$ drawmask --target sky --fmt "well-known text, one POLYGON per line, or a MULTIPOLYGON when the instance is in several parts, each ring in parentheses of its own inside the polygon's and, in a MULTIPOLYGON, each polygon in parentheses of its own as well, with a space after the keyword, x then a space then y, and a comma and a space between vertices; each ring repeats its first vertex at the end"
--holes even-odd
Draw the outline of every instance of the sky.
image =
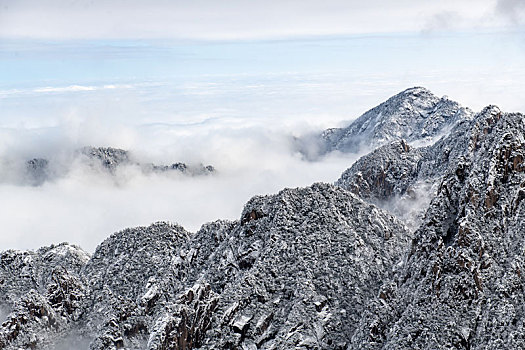
POLYGON ((219 171, 217 176, 204 179, 185 178, 171 179, 120 173, 118 180, 99 179, 78 169, 62 179, 38 187, 22 186, 6 180, 0 182, 0 223, 7 234, 0 235, 0 249, 30 249, 67 240, 91 251, 109 234, 129 226, 146 225, 159 219, 177 222, 194 232, 205 222, 221 218, 237 219, 245 202, 253 195, 274 193, 285 187, 305 186, 317 181, 333 182, 355 159, 356 155, 333 155, 317 162, 306 162, 293 152, 289 140, 293 136, 344 125, 396 93, 413 86, 425 86, 439 96, 445 95, 476 111, 491 103, 507 111, 525 111, 525 0, 360 1, 310 0, 252 1, 170 1, 0 0, 0 175, 8 173, 13 159, 52 158, 86 145, 121 147, 145 159, 163 163, 178 162, 213 164, 219 171))
POLYGON ((1 0, 2 38, 33 38, 57 40, 70 39, 177 39, 229 40, 250 39, 274 39, 319 36, 432 31, 447 29, 459 29, 502 28, 522 24, 524 6, 521 0, 442 0, 438 2, 429 0, 399 0, 394 2, 382 0, 359 1, 353 0, 297 0, 263 1, 228 0, 224 1, 202 0, 187 1, 183 0, 112 0, 98 1, 76 0, 1 0))

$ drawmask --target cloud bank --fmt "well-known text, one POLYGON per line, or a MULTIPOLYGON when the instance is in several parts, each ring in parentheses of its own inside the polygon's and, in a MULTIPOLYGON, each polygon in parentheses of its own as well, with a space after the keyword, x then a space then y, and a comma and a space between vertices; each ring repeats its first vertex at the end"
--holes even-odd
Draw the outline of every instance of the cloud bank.
POLYGON ((521 25, 525 24, 525 2, 521 0, 498 0, 496 8, 497 13, 502 16, 513 24, 517 25, 521 25))
MULTIPOLYGON (((224 1, 204 0, 188 1, 178 0, 172 1, 162 0, 144 1, 134 0, 82 1, 50 0, 0 0, 0 37, 22 37, 56 39, 133 38, 159 38, 223 40, 240 39, 261 39, 312 36, 421 31, 429 19, 444 12, 459 14, 463 20, 454 27, 461 29, 469 29, 483 27, 491 27, 499 25, 491 19, 495 4, 493 0, 461 0, 424 1, 406 0, 394 1, 376 0, 365 1, 347 0, 303 0, 255 1, 233 0, 224 1)), ((514 8, 518 0, 505 0, 496 5, 506 13, 509 7, 514 8)))
POLYGON ((0 124, 0 193, 0 221, 6 234, 0 235, 0 250, 11 248, 28 249, 65 241, 77 244, 91 251, 110 234, 126 227, 149 224, 159 220, 177 222, 193 232, 206 222, 219 219, 238 219, 245 202, 254 195, 274 193, 286 187, 306 186, 318 181, 333 182, 352 164, 357 156, 335 154, 319 162, 304 161, 294 150, 290 137, 329 127, 341 126, 399 91, 414 85, 425 85, 438 95, 446 93, 453 99, 477 110, 486 104, 503 102, 502 110, 525 110, 520 97, 525 78, 511 70, 507 75, 477 75, 476 80, 470 75, 457 75, 452 83, 447 79, 439 80, 440 74, 409 76, 334 76, 306 77, 285 75, 273 81, 257 77, 246 80, 212 80, 185 81, 183 85, 155 84, 143 85, 121 84, 121 88, 103 88, 119 84, 110 82, 99 85, 71 85, 30 88, 0 98, 4 114, 0 124), (125 167, 114 176, 102 176, 76 163, 66 175, 37 187, 21 186, 11 171, 13 163, 22 169, 28 159, 42 157, 67 165, 72 161, 71 153, 86 145, 125 148, 143 163, 170 164, 176 162, 212 164, 218 171, 216 176, 192 177, 143 174, 134 167, 125 167), (508 83, 520 80, 522 85, 508 83), (92 87, 83 90, 74 86, 92 87), (32 101, 28 110, 27 101, 32 101))
MULTIPOLYGON (((153 125, 120 130, 116 124, 113 137, 107 135, 105 146, 127 147, 137 160, 162 164, 184 161, 191 164, 199 161, 215 165, 218 174, 192 177, 179 174, 145 174, 134 166, 124 166, 113 175, 76 162, 71 156, 79 140, 69 138, 71 125, 64 124, 57 127, 38 129, 39 137, 35 137, 32 131, 16 129, 2 129, 4 144, 1 154, 0 189, 3 195, 0 204, 0 219, 5 235, 0 235, 0 247, 26 249, 66 241, 77 244, 90 251, 111 233, 130 226, 145 225, 161 220, 176 222, 195 232, 201 224, 218 219, 237 219, 245 202, 254 195, 274 193, 285 187, 307 186, 317 181, 331 182, 354 161, 355 156, 333 155, 318 163, 305 162, 299 154, 294 154, 289 133, 249 126, 236 128, 204 125, 196 126, 190 131, 185 128, 153 125), (21 171, 26 160, 36 156, 49 159, 57 166, 70 167, 67 172, 38 186, 33 186, 17 181, 15 163, 21 171), (128 133, 133 136, 121 138, 117 136, 128 133)), ((97 127, 85 130, 82 139, 105 141, 97 133, 97 127)))

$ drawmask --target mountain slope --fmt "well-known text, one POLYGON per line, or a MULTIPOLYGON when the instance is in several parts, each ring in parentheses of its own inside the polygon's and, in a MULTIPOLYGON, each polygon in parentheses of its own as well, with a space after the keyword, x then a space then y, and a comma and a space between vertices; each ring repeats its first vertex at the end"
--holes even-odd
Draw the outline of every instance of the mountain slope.
POLYGON ((57 339, 68 333, 79 315, 80 305, 85 293, 85 288, 80 271, 89 259, 89 255, 78 247, 66 244, 62 244, 54 246, 46 247, 33 252, 8 250, 0 254, 0 307, 8 312, 0 328, 0 348, 17 349, 20 345, 28 348, 43 347, 53 343, 57 339))
MULTIPOLYGON (((72 287, 83 291, 77 316, 65 316, 64 324, 76 324, 78 328, 64 327, 57 333, 48 331, 36 337, 37 344, 53 343, 73 332, 91 340, 91 349, 115 349, 123 346, 127 348, 170 349, 172 344, 187 344, 178 348, 190 348, 201 344, 205 348, 251 347, 270 348, 308 347, 339 348, 345 346, 367 303, 377 292, 382 280, 392 276, 394 267, 410 241, 410 236, 402 224, 389 215, 364 202, 345 190, 330 185, 316 184, 309 188, 285 190, 274 196, 256 197, 247 204, 239 222, 219 222, 205 226, 193 236, 177 226, 159 223, 147 228, 128 229, 113 235, 100 245, 80 271, 71 274, 80 284, 72 287), (173 331, 182 327, 188 331, 182 333, 173 331)), ((15 335, 3 326, 0 332, 8 349, 30 344, 25 334, 35 332, 39 323, 24 330, 24 316, 11 316, 22 332, 15 335)), ((45 293, 17 289, 18 282, 7 286, 8 292, 35 299, 33 305, 45 305, 47 315, 54 313, 54 305, 45 293)))
POLYGON ((525 308, 524 292, 525 280, 522 272, 525 256, 525 162, 525 117, 520 114, 502 114, 492 106, 482 111, 463 136, 468 142, 464 158, 448 168, 430 205, 422 225, 418 229, 399 278, 387 282, 385 286, 389 291, 386 298, 376 300, 353 338, 354 347, 400 349, 415 347, 423 349, 448 348, 481 349, 522 349, 525 345, 524 330, 525 308))
POLYGON ((471 139, 467 136, 471 134, 478 135, 489 130, 487 125, 488 121, 500 118, 502 113, 496 106, 489 106, 474 116, 474 121, 464 120, 455 125, 449 133, 433 144, 425 147, 415 147, 408 145, 405 140, 399 140, 380 147, 374 151, 362 157, 341 175, 335 184, 358 194, 362 198, 392 212, 399 218, 403 219, 411 228, 415 229, 419 226, 432 198, 436 195, 440 183, 447 172, 457 168, 459 163, 470 157, 471 139))
POLYGON ((370 150, 393 141, 403 139, 410 143, 432 143, 441 136, 446 134, 459 122, 472 119, 472 111, 447 98, 446 96, 439 98, 423 87, 414 87, 403 91, 365 113, 344 128, 331 128, 318 135, 299 140, 298 149, 308 158, 314 159, 320 155, 335 151, 354 153, 361 153, 365 150, 370 150), (312 143, 316 143, 316 147, 312 147, 312 143))

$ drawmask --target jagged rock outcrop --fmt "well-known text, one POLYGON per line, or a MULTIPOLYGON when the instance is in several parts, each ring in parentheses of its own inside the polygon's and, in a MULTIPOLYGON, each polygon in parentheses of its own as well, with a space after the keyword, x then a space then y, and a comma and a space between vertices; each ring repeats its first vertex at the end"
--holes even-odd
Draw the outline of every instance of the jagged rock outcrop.
POLYGON ((42 248, 34 252, 8 250, 0 254, 0 305, 9 312, 0 329, 0 348, 12 349, 25 348, 42 348, 54 342, 69 331, 73 323, 79 316, 80 304, 84 296, 85 290, 80 271, 89 259, 89 255, 78 247, 66 244, 42 248))
POLYGON ((124 150, 110 147, 83 147, 79 152, 81 155, 85 156, 87 163, 93 166, 97 165, 102 167, 103 169, 107 169, 110 173, 114 173, 118 166, 132 163, 131 162, 129 152, 124 150))
POLYGON ((463 136, 467 144, 465 156, 447 169, 427 212, 423 223, 417 231, 399 278, 387 282, 384 288, 388 288, 389 296, 383 300, 377 299, 353 337, 353 346, 374 349, 384 348, 393 349, 417 348, 426 349, 447 348, 470 349, 522 349, 525 345, 525 308, 524 291, 525 281, 522 271, 525 255, 525 206, 524 202, 525 170, 523 161, 525 153, 525 117, 520 114, 503 114, 491 105, 479 114, 463 136))
POLYGON ((337 185, 345 188, 365 199, 372 201, 378 201, 405 194, 418 176, 420 165, 424 155, 424 150, 409 146, 405 140, 398 140, 379 148, 369 154, 360 158, 353 166, 344 172, 336 183, 337 185))
POLYGON ((362 157, 350 168, 346 170, 336 182, 336 184, 358 195, 362 198, 381 207, 390 211, 405 222, 409 228, 414 229, 418 226, 434 192, 433 186, 437 183, 437 179, 422 171, 422 164, 426 155, 426 148, 418 148, 410 146, 405 140, 399 140, 380 147, 367 155, 362 157))
POLYGON ((361 158, 350 168, 343 172, 335 184, 358 194, 362 198, 392 212, 399 218, 405 221, 412 229, 416 229, 420 224, 432 198, 437 194, 438 187, 447 171, 454 171, 459 168, 459 163, 470 157, 469 150, 473 141, 465 135, 471 134, 477 135, 489 129, 486 120, 492 120, 501 116, 501 111, 495 106, 488 106, 475 117, 476 122, 464 120, 455 125, 448 135, 444 136, 438 141, 431 145, 423 147, 410 146, 405 140, 397 140, 381 147, 361 158))
POLYGON ((175 279, 172 273, 171 265, 180 245, 190 236, 181 226, 164 223, 157 223, 150 226, 124 230, 111 236, 98 247, 92 257, 81 271, 87 282, 89 293, 85 301, 84 312, 87 316, 82 326, 87 335, 96 335, 91 349, 105 349, 118 348, 122 345, 141 349, 148 328, 159 308, 163 309, 182 287, 181 282, 175 279))
POLYGON ((201 347, 207 332, 211 328, 213 314, 216 309, 218 298, 211 288, 208 284, 196 284, 191 288, 184 292, 176 298, 174 303, 169 304, 164 310, 163 314, 157 318, 149 336, 147 344, 147 350, 187 350, 201 347))
POLYGON ((233 270, 225 279, 227 283, 215 285, 216 290, 221 291, 218 306, 218 318, 209 331, 205 344, 207 348, 338 348, 344 348, 356 322, 365 308, 369 297, 378 292, 378 283, 393 273, 394 266, 398 262, 410 236, 403 226, 392 217, 347 192, 328 185, 317 184, 304 189, 285 190, 274 196, 253 198, 246 206, 241 221, 234 226, 229 235, 219 246, 207 265, 216 267, 217 271, 206 269, 204 277, 221 275, 220 269, 233 270))

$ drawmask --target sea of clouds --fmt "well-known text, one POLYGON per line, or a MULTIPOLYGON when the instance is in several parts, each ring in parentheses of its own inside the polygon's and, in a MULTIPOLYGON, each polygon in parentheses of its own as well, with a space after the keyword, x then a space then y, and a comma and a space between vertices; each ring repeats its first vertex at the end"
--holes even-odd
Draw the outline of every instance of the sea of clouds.
POLYGON ((319 181, 333 183, 360 155, 333 153, 314 161, 305 159, 298 151, 294 138, 317 133, 327 128, 344 126, 364 112, 404 89, 416 85, 426 86, 439 96, 445 94, 476 110, 487 104, 497 102, 505 110, 521 110, 520 100, 516 98, 524 84, 508 84, 509 79, 516 79, 516 73, 509 70, 508 74, 474 76, 457 74, 453 83, 434 72, 386 76, 349 74, 288 74, 257 76, 210 76, 177 82, 110 82, 87 84, 37 86, 0 91, 0 102, 3 113, 0 128, 0 218, 2 225, 0 249, 36 249, 42 246, 65 241, 76 244, 90 251, 112 233, 127 227, 146 225, 161 220, 179 223, 190 231, 196 231, 204 223, 218 219, 238 219, 244 204, 254 195, 275 193, 286 187, 306 186, 319 181), (191 176, 145 173, 135 166, 120 167, 114 175, 87 166, 75 158, 75 152, 84 146, 113 147, 127 150, 140 163, 169 164, 183 162, 189 165, 213 165, 217 171, 213 176, 191 176), (25 163, 32 158, 48 158, 53 177, 39 186, 33 186, 24 180, 25 163))
MULTIPOLYGON (((183 110, 166 117, 150 116, 144 110, 155 113, 155 108, 149 108, 151 95, 158 96, 164 87, 157 91, 142 87, 131 92, 125 89, 83 89, 73 87, 58 90, 49 88, 36 94, 42 109, 53 113, 40 113, 40 118, 25 118, 24 123, 6 120, 0 131, 0 220, 4 234, 0 235, 0 248, 35 249, 42 246, 65 241, 79 245, 92 252, 98 244, 112 233, 125 228, 164 220, 178 223, 194 232, 204 223, 218 219, 238 219, 245 203, 254 195, 275 193, 286 187, 306 186, 318 181, 332 182, 356 160, 356 155, 332 154, 315 162, 306 160, 297 150, 294 138, 320 130, 328 126, 337 126, 343 122, 304 112, 304 118, 267 113, 263 110, 253 110, 250 116, 241 117, 248 111, 239 106, 247 102, 239 101, 234 108, 223 110, 211 107, 209 97, 191 112, 183 110), (168 164, 183 162, 189 165, 207 164, 215 166, 216 173, 208 176, 189 176, 173 172, 169 174, 144 173, 135 165, 120 166, 114 174, 88 166, 76 157, 78 149, 85 146, 122 148, 129 151, 133 159, 141 163, 168 164), (49 180, 36 186, 26 180, 27 161, 34 158, 49 159, 49 180), (50 105, 58 101, 63 110, 54 110, 50 105), (140 100, 149 95, 148 102, 140 100)), ((207 86, 192 87, 195 96, 204 96, 214 90, 207 86)), ((14 113, 24 108, 17 108, 16 97, 3 98, 7 105, 12 104, 14 113)), ((333 115, 342 119, 348 117, 340 113, 333 115)), ((231 92, 239 98, 242 94, 231 92)), ((168 111, 173 107, 163 106, 168 111)))

